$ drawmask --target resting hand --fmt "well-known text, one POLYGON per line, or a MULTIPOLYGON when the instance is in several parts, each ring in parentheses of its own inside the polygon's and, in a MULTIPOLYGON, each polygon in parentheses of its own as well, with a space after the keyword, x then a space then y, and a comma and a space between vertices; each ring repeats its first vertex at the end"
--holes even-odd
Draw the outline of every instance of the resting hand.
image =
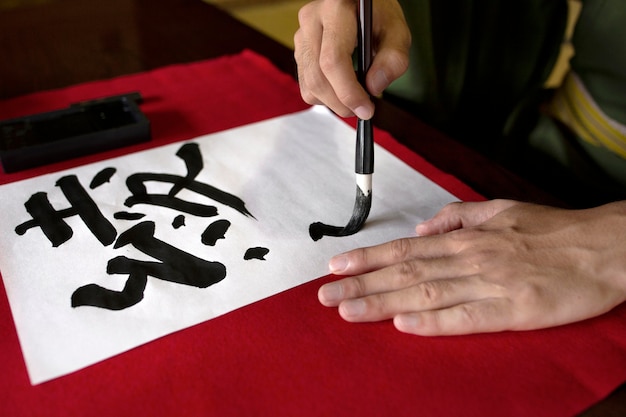
POLYGON ((585 210, 566 210, 506 200, 495 200, 481 203, 453 203, 444 207, 435 217, 415 227, 419 237, 397 240, 378 246, 353 250, 330 260, 331 273, 353 276, 321 286, 318 297, 325 306, 338 306, 340 315, 347 321, 360 322, 391 319, 398 330, 421 335, 438 335, 537 329, 569 323, 600 315, 626 300, 626 201, 585 210))
MULTIPOLYGON (((301 95, 307 104, 324 104, 340 116, 347 117, 355 115, 364 120, 372 118, 374 111, 374 106, 368 95, 358 82, 353 68, 352 55, 356 45, 357 33, 356 0, 317 0, 303 6, 298 15, 300 27, 294 36, 295 52, 301 95)), ((408 66, 408 52, 411 41, 411 36, 401 8, 396 0, 374 0, 372 13, 373 19, 373 58, 371 67, 366 76, 366 85, 370 94, 377 96, 394 80, 404 73, 408 66)))

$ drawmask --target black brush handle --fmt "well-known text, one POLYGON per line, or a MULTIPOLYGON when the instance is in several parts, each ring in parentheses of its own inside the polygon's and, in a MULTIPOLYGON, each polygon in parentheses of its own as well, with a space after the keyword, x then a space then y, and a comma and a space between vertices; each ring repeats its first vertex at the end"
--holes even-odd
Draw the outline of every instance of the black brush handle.
MULTIPOLYGON (((367 91, 365 79, 367 72, 371 66, 372 54, 372 0, 359 0, 358 11, 358 36, 357 77, 359 82, 367 91)), ((358 174, 372 174, 374 170, 373 132, 372 127, 371 120, 364 120, 358 119, 357 128, 357 138, 355 160, 355 172, 358 174)))
POLYGON ((357 46, 358 50, 357 75, 358 80, 365 88, 365 76, 371 65, 372 55, 372 0, 359 0, 358 9, 358 33, 357 46))
POLYGON ((355 172, 358 174, 372 174, 374 171, 374 160, 373 137, 372 125, 371 120, 364 120, 358 119, 355 163, 355 172))

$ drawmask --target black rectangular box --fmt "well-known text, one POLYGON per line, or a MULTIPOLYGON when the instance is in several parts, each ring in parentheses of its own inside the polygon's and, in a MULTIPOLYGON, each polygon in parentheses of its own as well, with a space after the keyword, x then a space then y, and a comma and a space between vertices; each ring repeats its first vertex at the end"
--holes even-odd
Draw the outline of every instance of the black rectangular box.
POLYGON ((0 122, 0 158, 4 171, 8 173, 125 146, 150 140, 151 134, 149 121, 139 108, 141 100, 140 93, 131 93, 72 104, 65 109, 6 120, 0 122))

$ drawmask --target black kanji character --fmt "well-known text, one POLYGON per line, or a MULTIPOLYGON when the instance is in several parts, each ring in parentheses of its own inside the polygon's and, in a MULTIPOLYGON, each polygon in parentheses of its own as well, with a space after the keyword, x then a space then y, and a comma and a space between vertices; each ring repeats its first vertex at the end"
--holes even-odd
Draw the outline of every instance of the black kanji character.
POLYGON ((91 284, 78 288, 71 297, 73 307, 88 305, 114 310, 120 310, 133 305, 142 300, 148 276, 172 282, 193 286, 199 288, 205 288, 223 280, 226 276, 226 268, 222 263, 207 261, 185 252, 154 237, 155 223, 150 221, 144 221, 134 226, 121 234, 113 248, 119 248, 130 244, 142 252, 160 261, 156 262, 142 261, 120 256, 111 259, 107 266, 107 274, 129 274, 123 291, 115 291, 107 289, 95 284, 91 284))
POLYGON ((107 246, 115 241, 117 231, 101 212, 93 200, 82 186, 75 175, 68 175, 59 179, 56 184, 61 190, 72 207, 60 210, 55 210, 50 203, 45 192, 39 192, 32 195, 24 205, 32 219, 17 226, 14 231, 19 235, 23 235, 29 228, 39 227, 55 248, 73 237, 73 231, 64 219, 71 216, 78 215, 93 234, 103 245, 107 246))
POLYGON ((235 196, 210 185, 196 181, 195 178, 203 167, 203 162, 199 147, 196 143, 187 143, 181 147, 176 154, 186 163, 187 173, 185 177, 170 174, 142 173, 133 174, 126 179, 127 186, 132 195, 124 202, 128 208, 140 203, 172 208, 190 214, 202 217, 211 217, 217 215, 217 207, 189 202, 176 197, 178 193, 184 189, 192 191, 230 207, 247 216, 254 217, 246 208, 244 202, 235 196), (149 181, 153 181, 172 184, 170 191, 166 194, 148 194, 145 183, 149 181))

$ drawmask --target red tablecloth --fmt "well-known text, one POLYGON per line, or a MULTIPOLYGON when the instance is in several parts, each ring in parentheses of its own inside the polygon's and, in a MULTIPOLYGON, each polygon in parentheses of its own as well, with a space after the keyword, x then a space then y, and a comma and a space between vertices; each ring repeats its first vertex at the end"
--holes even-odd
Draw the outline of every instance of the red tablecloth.
MULTIPOLYGON (((539 331, 428 338, 405 335, 395 331, 391 323, 351 324, 342 321, 335 310, 320 306, 316 294, 320 284, 332 278, 324 277, 209 321, 152 342, 72 374, 33 387, 29 382, 6 295, 0 295, 0 416, 30 416, 262 416, 572 416, 608 394, 626 379, 626 305, 600 317, 567 326, 539 331)), ((62 108, 77 101, 139 90, 146 101, 140 107, 152 122, 153 138, 152 142, 14 174, 0 174, 0 184, 139 150, 305 109, 293 78, 280 72, 264 58, 247 51, 239 55, 158 70, 39 93, 0 102, 0 119, 62 108)), ((454 178, 433 167, 383 132, 376 132, 377 141, 419 171, 464 200, 481 198, 454 178)))

